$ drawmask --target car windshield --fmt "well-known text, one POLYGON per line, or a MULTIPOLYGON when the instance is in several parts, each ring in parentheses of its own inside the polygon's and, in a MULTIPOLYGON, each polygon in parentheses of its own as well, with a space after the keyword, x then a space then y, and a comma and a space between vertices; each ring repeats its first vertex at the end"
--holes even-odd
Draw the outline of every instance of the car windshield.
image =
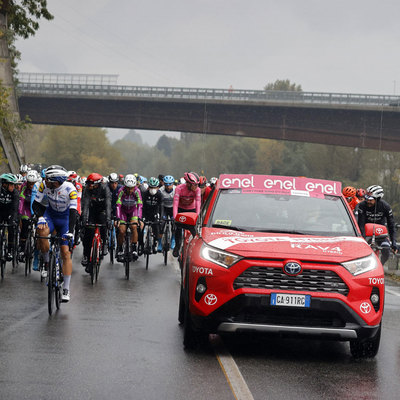
POLYGON ((326 195, 321 198, 292 195, 243 193, 238 189, 221 190, 209 220, 206 226, 248 231, 302 234, 328 236, 356 236, 356 232, 351 219, 340 197, 326 195))

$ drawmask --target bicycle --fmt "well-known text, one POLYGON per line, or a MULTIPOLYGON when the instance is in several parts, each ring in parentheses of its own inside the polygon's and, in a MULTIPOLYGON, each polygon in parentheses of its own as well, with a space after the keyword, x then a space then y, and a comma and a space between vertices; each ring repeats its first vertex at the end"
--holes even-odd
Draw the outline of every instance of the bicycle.
MULTIPOLYGON (((0 257, 1 279, 4 279, 5 269, 7 260, 8 246, 8 228, 12 226, 16 228, 16 224, 10 224, 4 223, 0 225, 0 257), (5 234, 7 230, 7 235, 5 234)), ((16 244, 13 251, 12 258, 13 274, 15 270, 18 262, 17 255, 16 244)), ((14 238, 16 235, 14 232, 14 238)), ((16 243, 15 241, 14 239, 14 243, 16 243)))
POLYGON ((146 270, 148 270, 149 259, 150 255, 156 253, 155 248, 155 240, 153 232, 153 225, 159 224, 158 220, 153 222, 151 221, 143 221, 144 223, 143 232, 144 244, 143 249, 143 253, 146 259, 146 270))
POLYGON ((166 220, 164 220, 165 224, 162 233, 162 251, 164 259, 164 263, 165 267, 167 265, 168 253, 171 247, 171 241, 173 229, 173 220, 172 218, 168 216, 166 220))
POLYGON ((7 260, 8 241, 7 240, 6 229, 11 225, 7 224, 1 224, 0 227, 0 255, 1 275, 1 279, 3 280, 4 278, 5 268, 7 260))
MULTIPOLYGON (((62 261, 60 253, 60 248, 63 238, 58 235, 40 236, 36 235, 35 238, 38 239, 50 239, 49 259, 47 279, 48 295, 48 312, 51 317, 53 310, 53 303, 55 303, 56 309, 59 310, 61 305, 62 299, 63 280, 62 267, 62 261)), ((68 244, 71 251, 72 244, 70 240, 68 244)))
POLYGON ((109 231, 108 240, 108 249, 110 257, 110 263, 113 264, 114 264, 114 258, 116 247, 116 241, 117 243, 116 236, 116 229, 114 224, 113 222, 112 227, 109 231))
POLYGON ((35 227, 34 223, 32 219, 29 219, 28 232, 27 238, 26 239, 24 248, 25 262, 25 276, 26 276, 31 273, 35 247, 35 227))
POLYGON ((131 237, 132 233, 131 230, 131 226, 136 225, 136 223, 124 223, 127 227, 125 234, 125 239, 123 243, 123 262, 125 269, 125 276, 127 280, 129 280, 130 268, 130 261, 134 261, 138 258, 136 256, 135 260, 134 258, 130 251, 131 237))
POLYGON ((91 247, 89 262, 89 267, 92 286, 98 279, 99 271, 102 258, 103 258, 102 253, 103 243, 101 239, 100 228, 107 225, 101 224, 86 224, 85 229, 89 228, 93 228, 95 229, 91 247))

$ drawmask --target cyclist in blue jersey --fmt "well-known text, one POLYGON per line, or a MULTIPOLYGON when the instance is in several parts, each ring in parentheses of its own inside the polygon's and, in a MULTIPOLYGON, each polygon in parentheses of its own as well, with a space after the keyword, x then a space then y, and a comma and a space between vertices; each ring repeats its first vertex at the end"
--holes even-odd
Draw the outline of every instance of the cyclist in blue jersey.
MULTIPOLYGON (((41 184, 33 204, 33 209, 35 213, 39 218, 37 227, 39 236, 47 236, 51 233, 55 232, 63 238, 61 246, 61 254, 63 265, 64 284, 63 288, 62 301, 67 303, 70 299, 70 283, 72 271, 72 265, 71 254, 69 250, 69 242, 73 242, 73 234, 75 225, 77 209, 77 191, 73 184, 67 181, 68 176, 66 168, 56 165, 52 165, 45 170, 45 180, 41 184), (46 206, 44 202, 45 197, 47 197, 48 205, 46 206)), ((38 246, 44 257, 45 262, 48 262, 49 241, 46 239, 39 239, 38 246)))

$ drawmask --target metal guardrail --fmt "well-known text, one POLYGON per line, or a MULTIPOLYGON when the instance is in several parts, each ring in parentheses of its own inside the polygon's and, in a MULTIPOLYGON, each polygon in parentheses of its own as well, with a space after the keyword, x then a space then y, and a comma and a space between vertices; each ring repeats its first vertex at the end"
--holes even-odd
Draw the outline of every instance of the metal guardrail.
POLYGON ((211 100, 261 102, 271 102, 339 105, 388 106, 400 111, 400 96, 390 95, 377 95, 309 92, 280 91, 250 90, 218 89, 140 86, 129 86, 109 84, 92 84, 32 82, 23 81, 24 76, 20 75, 17 89, 20 95, 26 94, 69 96, 111 97, 134 98, 180 99, 195 100, 211 100))

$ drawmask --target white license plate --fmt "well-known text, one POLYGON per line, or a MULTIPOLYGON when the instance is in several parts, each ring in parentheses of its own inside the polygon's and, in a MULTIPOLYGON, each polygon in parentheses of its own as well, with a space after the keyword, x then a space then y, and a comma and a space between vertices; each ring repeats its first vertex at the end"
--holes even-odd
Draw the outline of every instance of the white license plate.
POLYGON ((299 307, 303 307, 307 308, 310 307, 311 296, 309 295, 284 294, 282 293, 271 293, 271 299, 270 304, 274 306, 284 306, 299 307))

